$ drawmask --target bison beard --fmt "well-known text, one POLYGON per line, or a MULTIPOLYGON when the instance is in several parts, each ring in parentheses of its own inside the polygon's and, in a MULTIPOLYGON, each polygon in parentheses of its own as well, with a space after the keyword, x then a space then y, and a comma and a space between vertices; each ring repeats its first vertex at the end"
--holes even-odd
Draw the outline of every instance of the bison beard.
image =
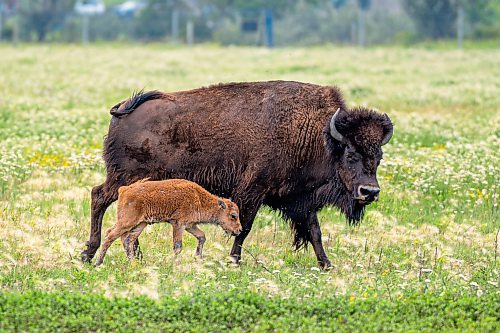
POLYGON ((346 217, 350 224, 357 224, 362 218, 365 207, 371 200, 358 201, 360 185, 376 186, 376 166, 382 156, 380 146, 386 143, 392 134, 392 124, 388 117, 364 108, 347 109, 338 88, 294 82, 273 81, 267 82, 227 84, 168 94, 156 91, 135 93, 131 98, 116 105, 110 111, 113 115, 105 142, 103 154, 107 169, 107 178, 104 184, 94 187, 92 191, 92 220, 90 237, 82 257, 83 261, 90 261, 100 245, 102 220, 105 210, 117 197, 119 187, 147 177, 156 180, 179 178, 194 181, 216 195, 230 197, 238 204, 243 231, 235 240, 231 255, 239 261, 243 242, 249 232, 258 209, 263 204, 280 211, 283 217, 290 222, 294 233, 294 244, 297 249, 311 243, 321 267, 328 267, 330 263, 322 246, 320 226, 316 214, 325 205, 335 205, 346 217), (350 154, 356 154, 362 161, 349 164, 350 154), (332 134, 331 119, 335 113, 334 119, 335 135, 332 134))

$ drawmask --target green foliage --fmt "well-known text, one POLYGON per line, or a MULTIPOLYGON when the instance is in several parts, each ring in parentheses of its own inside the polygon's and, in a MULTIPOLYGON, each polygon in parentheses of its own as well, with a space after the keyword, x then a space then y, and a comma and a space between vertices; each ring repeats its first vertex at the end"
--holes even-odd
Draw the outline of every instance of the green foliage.
POLYGON ((467 19, 471 27, 471 32, 473 37, 481 39, 494 39, 498 40, 500 37, 500 2, 493 0, 475 0, 477 1, 464 2, 467 19))
POLYGON ((22 28, 26 39, 30 40, 31 33, 35 34, 35 39, 40 42, 44 41, 49 31, 64 22, 65 17, 72 9, 75 0, 21 0, 19 3, 19 8, 22 19, 22 28))
POLYGON ((43 332, 66 331, 114 331, 118 332, 139 331, 162 331, 205 332, 209 331, 258 332, 278 331, 283 332, 324 332, 337 331, 341 332, 364 331, 390 332, 403 330, 424 332, 456 330, 470 332, 494 332, 497 328, 500 305, 500 294, 493 294, 486 297, 460 297, 450 294, 439 296, 417 294, 391 301, 372 298, 355 300, 347 297, 296 300, 292 299, 270 298, 243 290, 235 290, 214 295, 201 291, 189 296, 177 298, 166 297, 157 302, 144 297, 132 298, 108 298, 94 294, 28 292, 23 294, 0 293, 0 331, 32 331, 43 332))
POLYGON ((457 12, 454 0, 403 0, 404 7, 408 14, 414 21, 420 34, 425 37, 434 39, 445 38, 454 36, 455 28, 454 24, 456 19, 457 12))
POLYGON ((467 31, 468 35, 475 38, 494 39, 500 37, 500 5, 498 1, 494 0, 463 1, 445 0, 403 0, 403 6, 416 25, 418 33, 418 37, 436 39, 454 37, 456 33, 457 6, 460 1, 462 3, 465 13, 465 20, 468 27, 467 31))
POLYGON ((171 13, 173 9, 172 1, 156 0, 151 0, 146 7, 139 14, 134 25, 135 26, 134 35, 141 39, 160 39, 165 38, 166 35, 171 32, 171 13))

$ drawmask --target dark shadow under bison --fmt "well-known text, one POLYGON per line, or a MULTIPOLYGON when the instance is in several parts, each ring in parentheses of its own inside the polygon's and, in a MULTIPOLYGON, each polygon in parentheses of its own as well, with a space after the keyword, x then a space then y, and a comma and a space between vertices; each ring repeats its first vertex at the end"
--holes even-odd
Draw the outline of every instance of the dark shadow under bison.
POLYGON ((111 110, 112 117, 104 146, 104 158, 107 169, 106 182, 92 189, 91 214, 91 231, 86 250, 82 252, 82 260, 91 261, 100 245, 103 215, 111 203, 118 199, 118 188, 149 176, 153 180, 180 178, 196 182, 214 194, 233 199, 239 206, 243 230, 235 239, 230 255, 237 261, 241 258, 242 245, 252 227, 253 221, 261 205, 267 205, 280 211, 283 217, 289 221, 294 231, 294 245, 297 249, 311 243, 321 267, 326 268, 331 265, 322 245, 320 226, 317 217, 317 211, 328 204, 338 207, 352 225, 361 220, 366 205, 378 199, 379 187, 376 176, 377 168, 382 157, 382 146, 390 140, 394 127, 388 116, 363 107, 348 109, 339 90, 335 87, 283 81, 264 82, 224 84, 187 91, 164 93, 156 91, 135 94, 129 99, 115 105, 111 110))

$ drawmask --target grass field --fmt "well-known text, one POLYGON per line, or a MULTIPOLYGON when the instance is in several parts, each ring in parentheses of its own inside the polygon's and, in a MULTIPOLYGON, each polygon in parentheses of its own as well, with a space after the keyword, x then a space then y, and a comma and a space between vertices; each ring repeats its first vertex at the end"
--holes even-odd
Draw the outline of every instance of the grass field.
MULTIPOLYGON (((500 170, 500 49, 445 50, 389 48, 358 49, 333 47, 293 49, 219 48, 215 47, 173 48, 164 45, 54 46, 0 46, 0 289, 0 330, 52 330, 45 313, 75 301, 75 312, 97 303, 103 317, 115 310, 141 319, 135 310, 145 301, 143 321, 149 310, 174 315, 173 326, 161 326, 161 318, 152 319, 151 325, 129 323, 123 327, 186 330, 195 316, 182 321, 190 303, 207 323, 220 326, 189 326, 193 330, 210 328, 252 331, 306 329, 320 331, 335 327, 346 330, 424 330, 447 329, 497 331, 500 293, 498 189, 500 170), (109 108, 138 89, 183 90, 220 82, 280 79, 339 85, 350 105, 367 105, 388 113, 395 123, 395 136, 385 148, 379 175, 382 190, 380 202, 371 205, 361 226, 351 229, 333 208, 325 208, 320 214, 325 247, 335 269, 324 272, 317 268, 313 250, 294 252, 291 247, 292 238, 288 225, 267 208, 262 209, 245 244, 242 266, 229 265, 227 255, 233 242, 219 228, 204 226, 208 239, 203 260, 194 259, 195 239, 186 234, 184 251, 176 261, 172 257, 171 226, 159 224, 149 228, 141 235, 144 262, 128 265, 119 241, 112 246, 103 266, 98 268, 81 263, 79 257, 89 233, 91 187, 101 183, 106 175, 100 154, 109 121, 109 108), (12 315, 14 310, 36 298, 41 306, 12 315), (204 316, 206 311, 223 311, 216 303, 223 299, 230 313, 204 316), (128 297, 116 307, 96 294, 108 297, 128 297), (286 313, 278 311, 280 307, 291 310, 286 313), (226 321, 233 314, 237 319, 226 321)), ((70 318, 59 330, 109 330, 105 319, 87 327, 80 323, 91 317, 79 317, 70 310, 61 315, 70 318)), ((113 224, 116 206, 112 206, 105 217, 104 228, 113 224)))

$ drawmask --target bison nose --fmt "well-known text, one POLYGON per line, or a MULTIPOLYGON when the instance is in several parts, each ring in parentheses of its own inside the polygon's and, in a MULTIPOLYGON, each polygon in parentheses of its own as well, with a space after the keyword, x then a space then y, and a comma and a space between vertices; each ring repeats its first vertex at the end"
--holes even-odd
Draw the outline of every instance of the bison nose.
POLYGON ((378 199, 378 195, 380 191, 380 188, 375 186, 364 185, 360 185, 358 188, 358 197, 362 199, 363 200, 371 202, 373 201, 377 201, 378 199))

